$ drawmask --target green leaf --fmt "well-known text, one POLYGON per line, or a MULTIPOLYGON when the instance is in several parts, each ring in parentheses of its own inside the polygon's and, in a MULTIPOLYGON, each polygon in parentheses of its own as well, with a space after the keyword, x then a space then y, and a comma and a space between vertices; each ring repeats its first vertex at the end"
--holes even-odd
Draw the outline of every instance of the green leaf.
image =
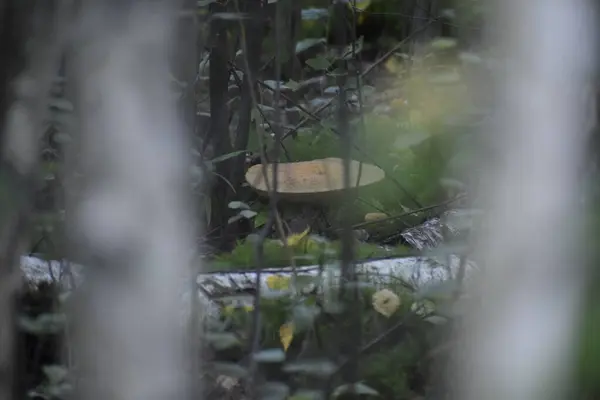
POLYGON ((249 17, 249 15, 245 13, 236 13, 227 12, 223 13, 217 13, 213 14, 213 19, 218 19, 230 21, 237 21, 250 18, 249 17))
POLYGON ((47 365, 42 367, 43 372, 47 379, 48 379, 49 383, 53 385, 61 383, 67 378, 68 374, 68 370, 64 366, 56 365, 47 365))
POLYGON ((289 400, 325 400, 325 395, 323 391, 302 389, 295 392, 290 398, 289 396, 289 400))
POLYGON ((61 144, 67 144, 72 142, 72 139, 70 135, 66 133, 62 132, 58 132, 53 135, 53 139, 56 143, 61 144))
POLYGON ((223 350, 241 345, 239 339, 232 333, 227 332, 219 333, 213 333, 209 332, 204 335, 205 340, 213 346, 218 350, 223 350))
POLYGON ((326 44, 326 39, 322 38, 308 38, 298 42, 296 45, 295 51, 296 53, 300 53, 320 44, 326 44))
POLYGON ((245 154, 247 150, 238 150, 240 151, 236 151, 223 155, 219 156, 211 160, 209 161, 214 164, 217 163, 233 158, 241 154, 245 154))
MULTIPOLYGON (((266 80, 262 83, 274 91, 279 87, 280 91, 281 90, 292 89, 289 87, 284 83, 279 81, 271 80, 266 80)), ((266 106, 272 110, 268 111, 274 111, 273 107, 270 107, 266 106)))
POLYGON ((283 383, 279 382, 268 382, 258 387, 258 397, 263 400, 284 400, 288 399, 289 394, 290 390, 289 386, 283 383))
POLYGON ((288 363, 283 366, 283 370, 288 373, 300 373, 308 375, 312 375, 317 377, 322 376, 329 376, 337 370, 337 366, 332 362, 326 359, 315 359, 311 360, 304 360, 288 363))
POLYGON ((232 201, 228 204, 228 208, 233 209, 247 209, 251 208, 245 203, 240 201, 232 201))
POLYGON ((312 68, 316 70, 324 70, 328 69, 331 65, 331 63, 327 58, 320 56, 306 60, 306 64, 310 66, 312 68))
POLYGON ((46 124, 48 127, 52 127, 59 131, 65 131, 70 132, 73 128, 75 119, 72 113, 63 112, 56 109, 51 109, 50 111, 48 120, 46 124))
POLYGON ((302 10, 301 15, 302 20, 309 21, 311 21, 328 18, 329 14, 329 10, 326 8, 306 8, 302 10))
POLYGON ((224 362, 213 362, 211 368, 217 373, 223 375, 229 376, 235 378, 244 378, 248 376, 248 370, 240 365, 234 363, 224 362))
POLYGON ((245 209, 240 211, 239 214, 240 215, 245 218, 248 219, 250 219, 256 216, 257 214, 258 213, 252 210, 245 209))
POLYGON ((296 91, 300 86, 301 85, 297 82, 293 80, 290 80, 285 83, 286 88, 287 87, 289 87, 292 91, 296 91))
POLYGON ((26 332, 36 334, 47 334, 60 333, 64 328, 66 321, 66 316, 63 314, 48 314, 42 314, 34 318, 23 316, 19 319, 19 327, 26 332))
POLYGON ((410 148, 421 143, 430 138, 428 134, 424 132, 417 131, 415 132, 407 133, 400 136, 394 143, 394 148, 398 150, 402 150, 410 148))
POLYGON ((301 332, 306 330, 313 326, 315 319, 321 312, 320 308, 312 306, 307 306, 302 304, 295 306, 292 310, 292 320, 295 327, 297 331, 301 332))
POLYGON ((73 391, 73 386, 69 383, 64 382, 57 385, 52 385, 47 387, 47 391, 51 399, 61 399, 70 398, 73 391))
POLYGON ((276 348, 271 349, 263 350, 253 355, 253 359, 257 362, 262 363, 282 363, 285 359, 285 353, 282 349, 276 348))
POLYGON ((262 104, 258 104, 257 103, 256 108, 262 111, 263 113, 268 112, 274 112, 275 110, 275 108, 267 105, 262 104))
POLYGON ((256 227, 259 227, 263 225, 267 222, 269 216, 269 212, 262 211, 261 213, 260 211, 254 219, 254 223, 256 227))
POLYGON ((70 113, 74 111, 74 108, 72 103, 66 99, 65 98, 55 97, 51 97, 48 104, 50 108, 57 111, 68 112, 70 113))
POLYGON ((424 319, 425 321, 435 325, 443 325, 447 323, 448 321, 448 319, 444 317, 440 316, 438 316, 432 315, 434 316, 430 316, 424 319))
POLYGON ((340 386, 336 388, 332 394, 332 398, 336 398, 342 395, 342 394, 353 393, 364 396, 380 396, 378 392, 374 389, 364 384, 359 382, 354 384, 345 384, 340 386))
POLYGON ((242 219, 244 217, 242 216, 238 214, 238 215, 233 216, 228 219, 227 223, 230 224, 231 224, 242 219))
MULTIPOLYGON (((320 276, 304 275, 297 275, 295 279, 295 284, 297 289, 302 292, 312 290, 316 285, 320 284, 322 278, 320 276)), ((311 260, 315 257, 309 255, 311 260)))
POLYGON ((293 293, 289 290, 266 290, 262 292, 261 297, 267 300, 276 300, 291 297, 289 296, 293 293))
POLYGON ((456 39, 447 37, 441 37, 434 39, 431 43, 431 48, 434 50, 447 50, 451 49, 456 48, 456 47, 458 43, 456 39))
POLYGON ((456 179, 450 178, 441 178, 440 181, 440 185, 445 188, 451 190, 462 191, 466 189, 466 185, 462 182, 456 179))
POLYGON ((459 58, 463 63, 468 64, 480 64, 484 61, 477 54, 466 52, 462 52, 459 56, 459 58))

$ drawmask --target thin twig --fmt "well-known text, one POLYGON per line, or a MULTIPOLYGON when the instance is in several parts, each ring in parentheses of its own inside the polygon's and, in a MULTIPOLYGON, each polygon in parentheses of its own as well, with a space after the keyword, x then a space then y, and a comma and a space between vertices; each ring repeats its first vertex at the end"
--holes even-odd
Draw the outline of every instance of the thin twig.
MULTIPOLYGON (((372 72, 375 68, 383 63, 396 52, 409 42, 416 35, 429 27, 433 22, 433 21, 416 30, 396 45, 363 71, 360 76, 363 79, 372 72)), ((290 130, 283 135, 282 140, 283 140, 295 133, 309 122, 311 119, 305 118, 290 130)), ((318 116, 321 112, 328 108, 336 98, 332 98, 315 110, 313 114, 318 116)))

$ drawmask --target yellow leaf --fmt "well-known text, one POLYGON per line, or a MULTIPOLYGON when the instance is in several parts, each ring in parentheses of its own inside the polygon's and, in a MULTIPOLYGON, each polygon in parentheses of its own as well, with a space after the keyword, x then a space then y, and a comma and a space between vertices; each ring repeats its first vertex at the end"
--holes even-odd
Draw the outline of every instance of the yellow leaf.
POLYGON ((228 316, 232 315, 235 310, 235 307, 232 305, 228 305, 223 308, 223 314, 228 316))
POLYGON ((374 212, 372 213, 367 213, 364 218, 365 223, 366 222, 370 222, 374 221, 388 218, 388 215, 384 213, 378 212, 374 212))
POLYGON ((387 289, 383 289, 373 294, 372 299, 372 303, 375 310, 381 314, 388 318, 397 310, 400 305, 400 298, 393 292, 387 289))
POLYGON ((288 246, 291 247, 296 247, 302 243, 303 241, 307 236, 310 231, 310 227, 309 226, 306 230, 298 234, 293 234, 287 237, 286 240, 288 246))
POLYGON ((405 108, 407 103, 406 100, 405 100, 401 98, 398 98, 391 101, 390 106, 395 109, 401 109, 405 108))
POLYGON ((359 25, 363 24, 366 18, 365 14, 363 11, 370 5, 371 1, 372 0, 358 0, 360 1, 356 1, 356 8, 355 10, 358 15, 357 20, 357 25, 359 25))
POLYGON ((365 10, 371 3, 371 0, 357 0, 355 5, 356 9, 360 10, 361 11, 365 10))
POLYGON ((228 305, 223 307, 223 314, 227 316, 229 316, 233 315, 236 311, 241 309, 242 310, 246 312, 250 312, 253 310, 253 306, 249 304, 245 304, 247 305, 240 306, 232 305, 228 305))
POLYGON ((396 58, 392 57, 390 57, 384 64, 384 69, 393 74, 397 74, 401 72, 402 70, 402 65, 396 58))
POLYGON ((271 275, 267 277, 266 281, 267 287, 268 287, 273 290, 284 290, 289 288, 290 284, 290 277, 286 276, 278 275, 271 275))
POLYGON ((294 327, 293 323, 286 323, 281 326, 279 330, 280 339, 284 349, 286 352, 290 345, 293 338, 294 328, 294 327))

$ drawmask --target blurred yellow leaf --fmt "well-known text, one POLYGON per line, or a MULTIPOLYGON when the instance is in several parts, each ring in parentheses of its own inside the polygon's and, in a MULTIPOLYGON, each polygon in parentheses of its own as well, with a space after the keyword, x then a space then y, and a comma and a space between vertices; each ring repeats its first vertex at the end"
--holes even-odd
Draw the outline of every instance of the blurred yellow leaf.
POLYGON ((290 284, 290 277, 286 276, 278 275, 271 275, 267 277, 266 281, 267 287, 268 287, 273 290, 285 290, 289 288, 290 284))
POLYGON ((374 212, 372 213, 367 213, 364 218, 365 223, 366 222, 369 222, 379 220, 388 218, 388 215, 384 213, 380 212, 374 212))
POLYGON ((224 307, 223 308, 223 314, 227 316, 231 316, 234 312, 238 310, 242 310, 246 312, 250 312, 254 309, 252 305, 245 305, 241 306, 233 305, 228 305, 224 307))
MULTIPOLYGON (((354 11, 358 14, 357 21, 357 25, 359 25, 363 23, 365 19, 365 14, 363 11, 371 4, 371 0, 357 0, 356 2, 354 11)), ((347 5, 352 11, 352 6, 351 2, 348 2, 347 5)))
POLYGON ((279 330, 280 339, 284 349, 286 352, 290 345, 293 338, 294 328, 294 327, 293 323, 286 323, 281 326, 279 330))
POLYGON ((373 294, 372 300, 373 308, 379 313, 389 318, 398 308, 400 305, 400 298, 393 292, 387 289, 383 289, 373 294))
POLYGON ((314 253, 318 251, 318 250, 322 248, 323 244, 313 239, 309 238, 308 238, 305 244, 305 245, 304 249, 305 253, 314 253))
POLYGON ((395 99, 390 102, 390 106, 395 109, 401 109, 405 108, 407 104, 406 100, 405 100, 401 98, 396 98, 398 99, 395 99))
POLYGON ((356 3, 356 8, 359 10, 364 10, 371 4, 371 0, 357 0, 356 3))
POLYGON ((223 314, 228 315, 232 315, 235 310, 235 307, 232 305, 228 305, 223 308, 223 314))
POLYGON ((286 238, 286 242, 289 247, 297 247, 303 243, 307 236, 310 231, 310 227, 309 226, 306 230, 300 233, 291 235, 286 238))
POLYGON ((400 73, 402 70, 402 65, 395 57, 391 57, 384 63, 384 67, 389 73, 396 74, 400 73))

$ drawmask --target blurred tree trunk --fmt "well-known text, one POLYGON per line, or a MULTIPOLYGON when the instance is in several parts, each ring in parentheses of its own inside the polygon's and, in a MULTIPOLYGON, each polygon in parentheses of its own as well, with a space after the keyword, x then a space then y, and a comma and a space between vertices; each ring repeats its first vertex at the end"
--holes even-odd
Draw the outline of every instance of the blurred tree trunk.
MULTIPOLYGON (((184 84, 184 90, 178 102, 178 108, 184 128, 184 134, 189 142, 193 143, 195 137, 199 134, 197 123, 196 82, 198 72, 200 47, 199 42, 200 37, 199 26, 196 9, 197 9, 196 0, 184 0, 182 7, 182 14, 175 29, 175 39, 176 43, 171 70, 176 79, 184 84)), ((200 335, 198 321, 190 323, 188 334, 191 351, 194 356, 189 359, 190 364, 189 373, 193 396, 198 396, 201 390, 197 377, 201 374, 198 356, 200 351, 197 339, 200 335)), ((194 215, 198 215, 203 226, 205 212, 199 204, 194 211, 194 215)))
POLYGON ((6 157, 5 141, 7 136, 6 127, 10 108, 15 99, 15 93, 11 86, 18 74, 25 66, 24 32, 21 31, 29 17, 29 6, 18 0, 4 0, 0 5, 0 70, 0 144, 1 148, 0 185, 0 284, 0 400, 9 400, 15 392, 20 391, 13 369, 13 362, 16 330, 14 309, 16 304, 14 295, 16 288, 15 280, 19 278, 16 274, 16 264, 18 264, 19 248, 25 225, 24 215, 18 209, 20 193, 18 188, 22 183, 14 165, 6 157))
POLYGON ((56 24, 62 15, 60 3, 55 1, 37 2, 33 0, 2 0, 0 4, 0 82, 0 400, 9 399, 15 395, 19 398, 25 397, 22 366, 18 351, 14 350, 20 344, 13 339, 16 332, 15 293, 21 283, 20 258, 27 246, 39 154, 39 137, 44 119, 51 82, 57 69, 60 36, 56 35, 56 24))

